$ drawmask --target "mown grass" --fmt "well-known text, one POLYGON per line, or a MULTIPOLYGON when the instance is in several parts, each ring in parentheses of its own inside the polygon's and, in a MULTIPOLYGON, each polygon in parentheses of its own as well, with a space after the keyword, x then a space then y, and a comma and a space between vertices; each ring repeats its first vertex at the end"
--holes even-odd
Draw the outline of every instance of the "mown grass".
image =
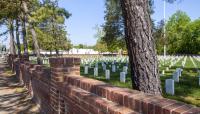
MULTIPOLYGON (((176 83, 175 84, 175 94, 174 96, 166 94, 165 91, 165 80, 171 78, 173 73, 176 69, 177 68, 182 68, 182 64, 181 64, 184 59, 183 58, 179 61, 172 67, 167 71, 165 70, 170 64, 171 63, 164 64, 166 65, 161 65, 159 69, 160 69, 160 74, 164 69, 165 71, 165 75, 160 77, 161 81, 161 84, 163 92, 163 97, 171 99, 173 99, 187 103, 198 106, 200 106, 200 87, 198 84, 199 79, 198 76, 197 70, 194 66, 192 62, 189 57, 187 57, 185 66, 183 69, 182 75, 180 78, 180 82, 176 83)), ((132 88, 131 81, 130 70, 129 72, 126 79, 126 83, 123 83, 119 81, 120 79, 120 71, 121 73, 123 66, 126 64, 118 64, 119 68, 118 70, 117 68, 117 72, 113 73, 111 72, 112 68, 108 66, 112 63, 109 63, 109 65, 107 65, 107 69, 110 69, 111 74, 110 76, 110 80, 106 80, 105 75, 105 71, 103 71, 101 64, 99 64, 99 68, 98 77, 94 77, 94 70, 93 68, 89 68, 89 74, 85 75, 84 72, 84 68, 85 67, 81 66, 81 75, 84 76, 102 81, 109 83, 116 86, 127 88, 132 88)), ((194 59, 193 58, 194 61, 200 69, 200 62, 194 59)))

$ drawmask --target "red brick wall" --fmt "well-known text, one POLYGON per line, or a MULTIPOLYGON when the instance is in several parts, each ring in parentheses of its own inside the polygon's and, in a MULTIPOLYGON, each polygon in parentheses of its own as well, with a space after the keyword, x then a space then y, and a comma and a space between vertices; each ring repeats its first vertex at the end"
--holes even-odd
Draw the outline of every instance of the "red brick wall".
MULTIPOLYGON (((33 93, 33 98, 41 107, 41 112, 49 114, 200 114, 200 108, 180 102, 173 100, 168 99, 157 96, 145 94, 141 92, 134 90, 117 87, 108 84, 103 82, 88 78, 80 76, 80 58, 50 58, 50 64, 51 68, 50 69, 43 67, 39 65, 33 65, 28 62, 20 61, 20 67, 15 69, 20 71, 18 76, 17 74, 18 79, 22 79, 24 84, 29 90, 30 94, 33 93)), ((17 63, 19 63, 15 61, 15 67, 17 63)))

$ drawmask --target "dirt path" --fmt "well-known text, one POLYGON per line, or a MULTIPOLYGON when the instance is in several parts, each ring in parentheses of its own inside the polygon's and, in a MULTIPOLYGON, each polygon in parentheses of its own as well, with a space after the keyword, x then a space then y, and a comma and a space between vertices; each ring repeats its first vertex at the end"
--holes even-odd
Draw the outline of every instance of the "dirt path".
POLYGON ((0 114, 39 114, 39 109, 37 105, 36 105, 32 102, 30 97, 29 97, 27 92, 26 89, 20 86, 19 85, 16 78, 15 79, 15 75, 11 73, 10 69, 9 69, 7 64, 4 60, 0 58, 0 114))

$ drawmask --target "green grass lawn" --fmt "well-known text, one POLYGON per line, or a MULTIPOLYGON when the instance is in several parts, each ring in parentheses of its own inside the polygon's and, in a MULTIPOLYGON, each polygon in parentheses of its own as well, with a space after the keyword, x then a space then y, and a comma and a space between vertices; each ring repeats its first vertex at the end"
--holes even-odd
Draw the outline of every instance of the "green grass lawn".
MULTIPOLYGON (((180 77, 180 81, 179 83, 175 83, 175 94, 174 96, 166 94, 165 91, 165 79, 167 79, 172 78, 172 74, 175 70, 177 68, 182 68, 182 61, 185 59, 183 58, 177 62, 174 66, 169 69, 169 71, 165 71, 165 75, 163 76, 161 76, 161 83, 163 91, 163 97, 177 100, 191 104, 198 106, 200 106, 200 87, 198 84, 198 75, 197 70, 194 66, 192 62, 189 57, 187 57, 185 66, 183 69, 182 76, 180 77)), ((106 80, 105 77, 105 71, 103 71, 101 64, 99 64, 99 68, 98 77, 94 77, 94 72, 93 68, 89 68, 89 74, 87 75, 84 74, 84 69, 82 65, 81 68, 81 75, 84 76, 95 79, 103 81, 111 84, 117 86, 128 88, 132 88, 131 84, 130 71, 129 72, 127 76, 126 83, 123 83, 119 81, 120 79, 120 72, 121 72, 124 65, 125 64, 120 64, 120 66, 119 70, 118 68, 116 73, 112 73, 111 70, 112 68, 107 65, 107 69, 110 69, 111 74, 110 76, 110 80, 106 80)), ((171 64, 166 62, 166 64, 160 66, 160 72, 161 74, 162 70, 167 69, 165 68, 171 64)), ((200 66, 200 64, 197 60, 193 59, 197 66, 200 66)))

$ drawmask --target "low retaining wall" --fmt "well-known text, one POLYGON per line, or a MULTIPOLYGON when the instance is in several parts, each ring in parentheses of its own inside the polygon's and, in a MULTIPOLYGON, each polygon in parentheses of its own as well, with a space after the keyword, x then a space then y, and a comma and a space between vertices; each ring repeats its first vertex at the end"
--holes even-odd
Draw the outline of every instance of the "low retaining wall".
POLYGON ((134 90, 117 87, 108 84, 103 82, 81 76, 80 75, 80 58, 50 58, 50 64, 51 68, 47 68, 43 66, 29 63, 31 62, 21 60, 16 58, 14 59, 10 59, 8 56, 8 62, 12 67, 12 62, 17 75, 19 81, 27 87, 35 102, 39 104, 41 109, 41 113, 48 114, 200 114, 200 108, 180 102, 173 100, 168 99, 158 96, 150 95, 134 90), (14 63, 12 60, 15 60, 14 63))

